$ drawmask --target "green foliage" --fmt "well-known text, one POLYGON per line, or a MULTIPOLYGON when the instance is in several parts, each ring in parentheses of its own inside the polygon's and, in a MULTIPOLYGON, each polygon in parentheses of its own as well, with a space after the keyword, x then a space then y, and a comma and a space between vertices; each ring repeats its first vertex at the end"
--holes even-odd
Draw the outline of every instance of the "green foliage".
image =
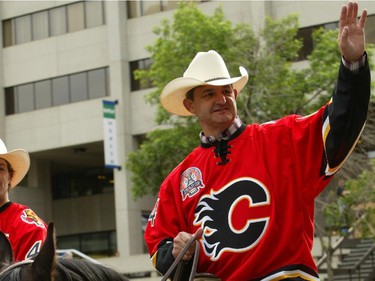
POLYGON ((327 30, 320 28, 313 33, 314 49, 312 53, 308 58, 310 65, 309 69, 307 69, 305 73, 308 84, 306 92, 311 93, 310 97, 304 107, 309 111, 314 111, 329 100, 331 96, 336 80, 341 56, 339 48, 337 46, 337 30, 327 30))
POLYGON ((149 133, 146 139, 139 150, 129 153, 126 166, 132 173, 132 180, 134 187, 132 190, 132 194, 134 198, 139 198, 147 194, 156 194, 159 186, 166 176, 191 150, 194 147, 198 145, 198 136, 200 128, 197 123, 190 126, 176 126, 171 129, 158 129, 149 133))
POLYGON ((357 218, 364 213, 364 217, 359 228, 357 230, 361 236, 375 238, 375 230, 374 226, 375 218, 375 160, 373 160, 371 169, 363 171, 358 178, 348 181, 347 188, 350 192, 348 197, 346 201, 348 206, 350 206, 350 212, 352 218, 357 218))
MULTIPOLYGON (((294 14, 284 19, 274 21, 269 18, 266 18, 265 26, 257 40, 257 51, 250 52, 255 55, 247 60, 242 60, 242 64, 249 70, 250 75, 248 85, 244 91, 239 96, 238 102, 239 114, 247 123, 259 123, 279 118, 284 115, 297 112, 304 102, 303 91, 304 85, 302 77, 299 73, 291 68, 292 61, 296 58, 301 47, 301 42, 295 39, 298 29, 298 19, 294 14)), ((240 50, 243 52, 247 52, 247 48, 240 50)))

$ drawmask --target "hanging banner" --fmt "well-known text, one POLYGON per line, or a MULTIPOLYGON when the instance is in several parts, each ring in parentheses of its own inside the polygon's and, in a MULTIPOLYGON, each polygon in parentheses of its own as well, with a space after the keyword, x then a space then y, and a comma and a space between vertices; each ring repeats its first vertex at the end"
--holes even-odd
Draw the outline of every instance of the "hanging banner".
POLYGON ((117 157, 117 152, 116 129, 116 114, 115 107, 118 101, 111 101, 103 100, 103 113, 104 143, 105 165, 108 168, 116 168, 120 169, 121 166, 119 165, 117 157))

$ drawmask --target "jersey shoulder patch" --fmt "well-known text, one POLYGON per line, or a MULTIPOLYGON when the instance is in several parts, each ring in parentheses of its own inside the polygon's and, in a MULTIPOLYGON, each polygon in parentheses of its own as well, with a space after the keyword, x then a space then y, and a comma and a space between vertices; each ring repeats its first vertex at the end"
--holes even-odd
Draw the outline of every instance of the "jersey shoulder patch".
POLYGON ((45 226, 43 222, 35 213, 35 212, 28 208, 23 210, 21 216, 22 221, 26 222, 24 223, 32 224, 36 225, 38 227, 45 228, 45 226))

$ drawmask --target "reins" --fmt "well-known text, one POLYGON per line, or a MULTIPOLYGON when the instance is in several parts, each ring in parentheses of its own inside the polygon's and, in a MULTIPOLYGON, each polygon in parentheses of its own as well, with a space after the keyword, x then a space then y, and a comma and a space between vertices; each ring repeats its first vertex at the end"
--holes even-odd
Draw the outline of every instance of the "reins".
MULTIPOLYGON (((180 276, 182 269, 180 268, 184 265, 182 259, 192 243, 196 240, 194 236, 192 236, 188 241, 187 243, 175 260, 161 280, 162 281, 166 281, 175 269, 177 268, 176 272, 175 277, 174 279, 179 280, 181 276, 180 276)), ((200 250, 200 246, 199 241, 196 241, 195 247, 195 251, 192 268, 189 279, 189 281, 193 281, 194 278, 196 274, 196 270, 198 262, 200 250)))
POLYGON ((33 263, 35 261, 33 260, 22 260, 24 261, 17 262, 10 265, 4 269, 0 272, 0 277, 4 276, 5 275, 12 270, 18 267, 20 267, 24 265, 33 263))

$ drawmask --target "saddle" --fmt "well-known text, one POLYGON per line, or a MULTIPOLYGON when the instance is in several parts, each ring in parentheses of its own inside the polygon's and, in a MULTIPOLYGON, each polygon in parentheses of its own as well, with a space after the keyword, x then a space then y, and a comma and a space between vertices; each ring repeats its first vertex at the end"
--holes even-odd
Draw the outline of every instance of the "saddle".
MULTIPOLYGON (((182 261, 182 257, 183 257, 190 246, 195 240, 194 236, 192 236, 187 243, 181 252, 175 260, 161 280, 162 281, 166 281, 171 275, 176 268, 176 271, 172 281, 178 281, 182 280, 182 275, 184 271, 184 267, 186 266, 186 262, 182 261)), ((199 257, 200 247, 200 243, 197 241, 195 244, 195 252, 191 272, 189 277, 189 281, 221 281, 221 279, 210 273, 197 273, 197 268, 199 257)))

